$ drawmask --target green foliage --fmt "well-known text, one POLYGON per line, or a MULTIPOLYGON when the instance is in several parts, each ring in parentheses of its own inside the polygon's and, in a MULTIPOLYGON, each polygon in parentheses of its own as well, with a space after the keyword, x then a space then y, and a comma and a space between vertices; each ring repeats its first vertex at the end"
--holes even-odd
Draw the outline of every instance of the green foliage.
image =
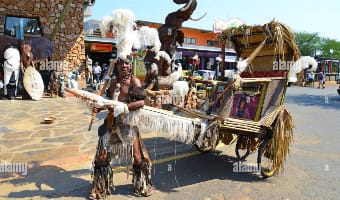
POLYGON ((316 51, 320 49, 321 42, 320 44, 321 39, 318 35, 318 33, 309 33, 302 32, 298 33, 295 33, 295 41, 297 45, 298 46, 302 56, 314 56, 316 51))
POLYGON ((300 33, 295 33, 295 41, 297 45, 298 46, 302 56, 314 56, 316 55, 320 57, 327 58, 340 59, 340 42, 336 40, 322 37, 319 36, 318 33, 314 33, 298 32, 300 33))
POLYGON ((340 42, 333 39, 325 38, 322 39, 322 44, 320 49, 322 50, 322 54, 321 57, 331 58, 340 59, 340 42))

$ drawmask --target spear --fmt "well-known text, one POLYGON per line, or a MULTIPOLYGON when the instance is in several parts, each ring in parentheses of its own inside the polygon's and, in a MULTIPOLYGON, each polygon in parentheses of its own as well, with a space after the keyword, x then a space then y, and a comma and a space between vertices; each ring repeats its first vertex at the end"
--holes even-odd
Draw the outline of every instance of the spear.
MULTIPOLYGON (((112 74, 114 69, 115 64, 117 60, 118 59, 110 59, 110 66, 108 72, 108 76, 111 77, 112 74)), ((111 79, 109 78, 106 78, 104 84, 102 88, 101 87, 100 96, 102 96, 103 95, 107 87, 108 86, 111 79)), ((91 117, 91 120, 89 126, 88 131, 90 131, 94 120, 96 116, 96 113, 93 106, 91 117)))

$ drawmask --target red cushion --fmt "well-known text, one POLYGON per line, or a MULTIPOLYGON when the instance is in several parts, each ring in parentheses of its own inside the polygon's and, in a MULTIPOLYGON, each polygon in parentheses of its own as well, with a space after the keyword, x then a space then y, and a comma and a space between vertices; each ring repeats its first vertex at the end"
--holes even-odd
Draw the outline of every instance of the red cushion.
POLYGON ((272 77, 285 77, 287 73, 286 71, 280 70, 275 70, 277 71, 261 72, 255 72, 252 74, 248 72, 245 72, 241 73, 241 77, 244 78, 255 78, 272 77))

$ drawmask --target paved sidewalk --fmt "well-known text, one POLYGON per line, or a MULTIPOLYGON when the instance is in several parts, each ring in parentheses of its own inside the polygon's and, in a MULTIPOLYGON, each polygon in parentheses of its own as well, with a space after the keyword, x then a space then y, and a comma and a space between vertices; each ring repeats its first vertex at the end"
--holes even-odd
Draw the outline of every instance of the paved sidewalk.
MULTIPOLYGON (((87 131, 92 113, 85 103, 73 97, 65 98, 44 98, 39 101, 5 100, 0 100, 0 199, 16 198, 35 199, 85 199, 89 193, 91 185, 91 176, 90 169, 98 138, 97 133, 98 126, 101 125, 106 114, 105 111, 98 113, 92 127, 91 131, 87 131), (4 172, 4 167, 13 164, 18 168, 16 173, 4 172), (43 119, 47 117, 54 117, 57 119, 51 124, 45 124, 43 119)), ((140 130, 146 146, 149 150, 149 155, 154 162, 159 163, 174 159, 174 152, 186 156, 197 154, 192 145, 180 144, 169 140, 156 133, 140 130)), ((118 198, 126 198, 127 195, 134 197, 131 181, 132 176, 127 177, 125 167, 119 167, 118 170, 123 170, 125 172, 115 173, 115 185, 124 185, 123 194, 118 195, 118 198)), ((107 199, 117 198, 117 194, 111 196, 107 199)), ((159 199, 159 195, 155 195, 151 198, 159 199)))
POLYGON ((90 175, 89 169, 95 150, 97 139, 97 127, 101 123, 105 113, 99 113, 91 131, 87 131, 91 114, 86 104, 73 98, 44 98, 39 101, 28 101, 16 100, 12 101, 4 100, 0 101, 0 167, 11 164, 15 164, 22 167, 16 170, 22 173, 6 173, 0 168, 0 199, 10 197, 18 198, 23 197, 33 198, 35 197, 47 197, 52 196, 57 193, 61 194, 70 192, 76 187, 85 186, 89 187, 90 175), (44 118, 54 116, 57 119, 51 124, 44 124, 44 118), (27 175, 22 175, 24 169, 27 163, 27 175), (84 176, 84 180, 73 176, 73 175, 84 176))

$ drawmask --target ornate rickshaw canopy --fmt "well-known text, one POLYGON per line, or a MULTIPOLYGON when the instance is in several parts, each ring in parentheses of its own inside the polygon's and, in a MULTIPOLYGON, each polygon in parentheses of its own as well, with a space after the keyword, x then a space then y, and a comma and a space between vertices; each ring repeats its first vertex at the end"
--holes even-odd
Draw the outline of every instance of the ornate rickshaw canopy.
POLYGON ((272 70, 272 61, 276 60, 287 61, 296 61, 300 56, 300 52, 295 42, 294 38, 294 34, 292 30, 286 25, 276 20, 270 22, 263 25, 255 25, 251 26, 247 25, 242 25, 238 27, 231 27, 224 30, 217 37, 220 42, 224 42, 228 40, 232 42, 238 58, 246 58, 250 56, 253 52, 261 43, 265 41, 263 48, 256 54, 256 57, 252 63, 255 71, 267 71, 272 70), (261 70, 258 69, 260 66, 261 70))

